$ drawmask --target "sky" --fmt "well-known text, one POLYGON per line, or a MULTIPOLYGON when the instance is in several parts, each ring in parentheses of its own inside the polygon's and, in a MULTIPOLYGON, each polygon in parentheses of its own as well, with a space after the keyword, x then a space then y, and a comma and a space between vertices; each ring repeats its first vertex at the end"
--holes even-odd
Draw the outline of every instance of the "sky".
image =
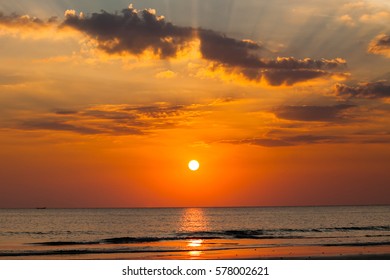
POLYGON ((0 208, 57 207, 171 207, 341 205, 390 204, 390 5, 389 1, 307 0, 176 0, 112 1, 34 0, 0 1, 0 208), (197 171, 190 171, 187 165, 192 158, 198 160, 200 167, 197 171))

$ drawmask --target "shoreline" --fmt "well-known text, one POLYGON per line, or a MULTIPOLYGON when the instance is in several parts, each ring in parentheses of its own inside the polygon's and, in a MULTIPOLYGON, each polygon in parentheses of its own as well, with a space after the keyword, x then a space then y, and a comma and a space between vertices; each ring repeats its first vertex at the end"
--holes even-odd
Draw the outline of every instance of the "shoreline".
POLYGON ((3 260, 390 260, 390 245, 383 246, 365 246, 357 248, 344 246, 331 247, 323 246, 288 246, 264 248, 265 247, 249 248, 219 249, 207 249, 197 248, 193 250, 164 251, 144 252, 118 252, 99 253, 95 254, 92 252, 78 255, 76 251, 71 254, 65 252, 56 254, 36 255, 28 255, 0 256, 0 261, 3 260))

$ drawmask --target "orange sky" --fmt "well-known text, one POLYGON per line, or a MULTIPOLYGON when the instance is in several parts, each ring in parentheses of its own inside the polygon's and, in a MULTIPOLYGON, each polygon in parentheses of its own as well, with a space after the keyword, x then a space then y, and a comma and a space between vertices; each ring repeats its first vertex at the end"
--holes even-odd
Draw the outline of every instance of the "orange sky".
POLYGON ((126 8, 121 1, 114 1, 109 8, 100 0, 93 4, 53 1, 47 7, 38 1, 23 1, 17 6, 0 0, 0 187, 0 207, 125 207, 232 206, 390 204, 390 199, 390 129, 390 90, 389 77, 390 31, 390 7, 378 1, 351 3, 347 1, 319 1, 315 5, 309 1, 296 4, 280 0, 274 2, 249 0, 238 3, 215 0, 209 7, 205 1, 183 1, 179 4, 134 1, 134 5, 126 8), (186 165, 192 158, 201 162, 199 171, 190 171, 186 165), (182 9, 189 11, 190 17, 182 17, 182 9))

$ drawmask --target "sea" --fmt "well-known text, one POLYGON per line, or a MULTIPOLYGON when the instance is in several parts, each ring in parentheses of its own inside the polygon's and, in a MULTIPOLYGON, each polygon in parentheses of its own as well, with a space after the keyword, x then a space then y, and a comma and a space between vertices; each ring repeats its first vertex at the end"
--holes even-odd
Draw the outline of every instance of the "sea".
MULTIPOLYGON (((281 252, 277 256, 289 258, 287 251, 281 248, 289 248, 290 252, 304 251, 309 258, 315 251, 301 248, 350 248, 352 253, 355 248, 369 248, 373 254, 377 251, 390 256, 390 206, 330 206, 328 207, 245 207, 223 208, 150 208, 108 209, 0 209, 0 259, 171 259, 224 258, 233 258, 241 252, 251 252, 246 258, 268 258, 266 252, 281 252)), ((330 250, 322 250, 322 254, 330 250)))

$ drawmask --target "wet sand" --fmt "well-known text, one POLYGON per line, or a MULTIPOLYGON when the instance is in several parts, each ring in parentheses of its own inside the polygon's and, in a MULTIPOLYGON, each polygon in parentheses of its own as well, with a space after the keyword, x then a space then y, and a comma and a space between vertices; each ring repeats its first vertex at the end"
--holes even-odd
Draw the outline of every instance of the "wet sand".
MULTIPOLYGON (((109 245, 105 245, 102 251, 95 253, 87 252, 79 254, 81 247, 76 247, 70 251, 59 249, 52 254, 44 254, 40 255, 38 251, 29 255, 0 256, 0 259, 47 260, 57 259, 66 260, 82 259, 95 260, 111 260, 113 259, 124 260, 199 260, 243 259, 252 260, 258 259, 271 260, 292 260, 296 259, 313 260, 329 259, 339 260, 343 259, 350 260, 390 260, 390 245, 370 246, 295 246, 264 247, 267 244, 252 244, 249 240, 246 242, 241 241, 242 248, 229 248, 229 243, 233 240, 225 240, 226 244, 225 248, 221 249, 216 244, 220 245, 221 239, 216 243, 212 240, 208 240, 204 242, 199 240, 193 240, 184 242, 171 241, 165 242, 149 242, 142 245, 146 247, 156 248, 156 250, 137 252, 136 247, 129 245, 121 245, 122 252, 118 252, 118 246, 112 252, 109 245), (172 251, 172 245, 178 249, 172 251), (170 248, 168 251, 163 248, 170 248)), ((92 251, 95 247, 86 244, 83 249, 90 248, 92 251)))

